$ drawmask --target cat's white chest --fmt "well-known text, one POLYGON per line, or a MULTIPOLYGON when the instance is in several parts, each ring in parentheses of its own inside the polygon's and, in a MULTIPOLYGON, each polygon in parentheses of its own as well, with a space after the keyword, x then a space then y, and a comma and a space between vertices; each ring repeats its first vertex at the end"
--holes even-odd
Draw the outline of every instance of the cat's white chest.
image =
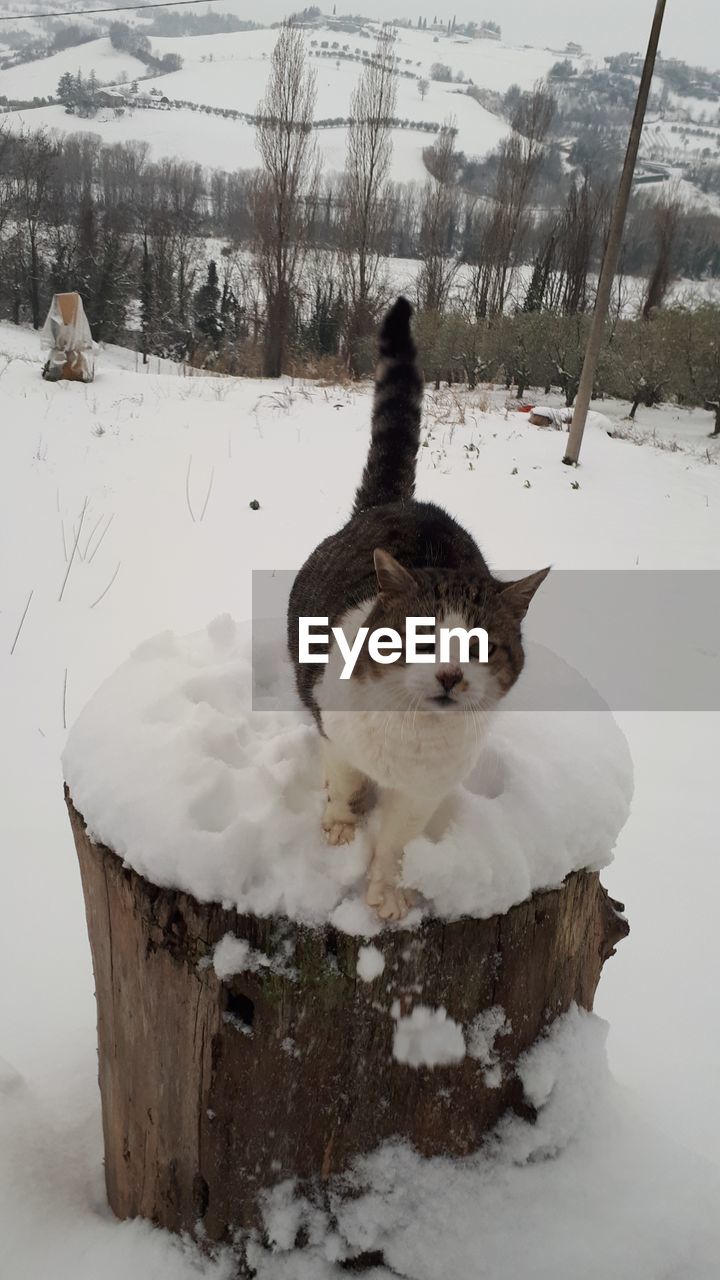
MULTIPOLYGON (((382 787, 441 796, 454 787, 474 766, 481 751, 483 734, 476 718, 461 711, 436 712, 420 711, 417 691, 410 693, 405 685, 408 671, 387 668, 380 685, 341 679, 343 662, 337 646, 333 643, 326 667, 316 689, 316 698, 321 709, 324 732, 343 758, 382 787), (404 705, 407 711, 370 708, 384 698, 388 707, 404 705)), ((368 612, 371 601, 349 611, 342 621, 345 633, 353 641, 368 612)), ((419 671, 430 683, 435 677, 424 665, 419 671)))
POLYGON ((414 718, 386 712, 357 710, 353 711, 324 711, 323 726, 329 739, 346 760, 383 787, 415 792, 425 790, 443 794, 463 778, 475 764, 482 744, 473 733, 469 733, 462 717, 451 715, 419 715, 414 718))

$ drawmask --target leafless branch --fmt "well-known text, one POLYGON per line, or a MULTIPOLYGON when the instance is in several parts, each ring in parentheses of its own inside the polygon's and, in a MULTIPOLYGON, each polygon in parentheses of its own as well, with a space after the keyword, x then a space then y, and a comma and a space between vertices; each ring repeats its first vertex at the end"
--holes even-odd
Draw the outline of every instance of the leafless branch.
POLYGON ((10 656, 14 655, 13 654, 29 609, 34 592, 33 588, 30 592, 15 635, 10 651, 10 656))
POLYGON ((89 500, 86 496, 80 517, 77 532, 70 557, 65 574, 58 599, 58 603, 62 601, 64 592, 78 547, 78 543, 83 523, 89 500))
POLYGON ((118 575, 121 566, 121 562, 118 562, 115 570, 110 580, 104 590, 90 606, 91 609, 101 602, 112 586, 118 575))

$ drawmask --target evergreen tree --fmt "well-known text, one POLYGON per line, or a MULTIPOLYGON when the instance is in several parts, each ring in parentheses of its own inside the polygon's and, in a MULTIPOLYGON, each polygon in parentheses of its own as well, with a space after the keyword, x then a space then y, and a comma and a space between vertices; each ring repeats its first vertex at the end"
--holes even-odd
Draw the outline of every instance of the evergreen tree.
POLYGON ((535 261, 533 271, 522 308, 525 313, 539 312, 542 310, 547 279, 545 266, 541 258, 537 257, 535 261))
POLYGON ((65 72, 61 77, 57 85, 56 96, 64 107, 70 108, 74 105, 75 99, 75 85, 73 75, 69 72, 65 72))
POLYGON ((210 260, 208 269, 206 282, 197 290, 194 300, 194 320, 196 331, 217 346, 221 343, 224 331, 224 325, 220 313, 221 293, 218 280, 217 266, 215 260, 210 260))

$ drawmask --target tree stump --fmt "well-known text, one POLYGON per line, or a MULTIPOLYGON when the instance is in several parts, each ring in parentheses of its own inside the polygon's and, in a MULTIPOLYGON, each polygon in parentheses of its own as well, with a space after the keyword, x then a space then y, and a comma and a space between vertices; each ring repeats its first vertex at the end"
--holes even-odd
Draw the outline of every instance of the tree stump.
POLYGON ((476 1150, 508 1108, 531 1117, 513 1066, 549 1024, 574 1002, 590 1010, 603 963, 629 928, 593 872, 573 873, 558 890, 540 892, 504 915, 488 919, 428 920, 415 932, 387 928, 370 941, 384 955, 385 971, 369 983, 357 974, 358 950, 367 941, 326 928, 312 930, 287 919, 241 915, 218 904, 201 904, 185 893, 156 887, 126 867, 109 848, 92 843, 68 795, 68 806, 80 865, 96 985, 100 1078, 108 1200, 119 1218, 141 1216, 168 1229, 218 1241, 229 1241, 237 1230, 260 1227, 259 1194, 290 1177, 306 1195, 321 1196, 330 1178, 389 1138, 403 1138, 424 1155, 463 1156, 476 1150), (444 1009, 466 1032, 480 1013, 501 1005, 508 1023, 496 1042, 501 1074, 471 1055, 451 1065, 414 1068, 392 1056, 396 1019, 419 1005, 444 1009), (220 981, 210 961, 215 945, 229 932, 280 963, 220 981))

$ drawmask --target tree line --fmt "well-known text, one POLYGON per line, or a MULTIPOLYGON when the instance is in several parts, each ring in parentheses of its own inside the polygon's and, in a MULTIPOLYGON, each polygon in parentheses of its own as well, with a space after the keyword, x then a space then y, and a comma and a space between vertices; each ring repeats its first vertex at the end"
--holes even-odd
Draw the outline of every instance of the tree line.
MULTIPOLYGON (((555 206, 538 206, 555 114, 555 99, 545 84, 510 96, 510 133, 486 164, 483 183, 469 186, 450 120, 424 152, 426 180, 398 185, 390 176, 397 87, 391 42, 383 39, 359 76, 349 108, 346 169, 338 179, 322 176, 315 130, 316 77, 298 28, 286 24, 280 30, 255 124, 260 164, 256 171, 210 172, 185 161, 152 162, 143 142, 105 146, 94 135, 0 134, 0 315, 40 326, 53 291, 80 290, 96 338, 134 344, 143 352, 183 358, 230 372, 275 375, 294 369, 344 368, 359 376, 371 367, 377 321, 394 290, 392 258, 415 258, 413 291, 426 376, 475 384, 482 376, 506 378, 521 393, 528 385, 559 386, 573 398, 586 319, 608 227, 613 181, 606 173, 579 169, 561 188, 555 206), (207 238, 223 242, 208 263, 207 238)), ((690 325, 701 346, 689 373, 674 361, 664 391, 690 403, 713 402, 711 330, 702 317, 667 309, 692 217, 705 228, 708 272, 720 266, 716 219, 707 214, 689 215, 671 192, 662 201, 636 201, 625 244, 625 267, 647 277, 638 321, 630 321, 619 305, 607 348, 625 352, 622 367, 609 358, 602 375, 612 395, 627 387, 632 351, 643 357, 642 396, 653 397, 660 354, 690 350, 665 324, 690 325)))

